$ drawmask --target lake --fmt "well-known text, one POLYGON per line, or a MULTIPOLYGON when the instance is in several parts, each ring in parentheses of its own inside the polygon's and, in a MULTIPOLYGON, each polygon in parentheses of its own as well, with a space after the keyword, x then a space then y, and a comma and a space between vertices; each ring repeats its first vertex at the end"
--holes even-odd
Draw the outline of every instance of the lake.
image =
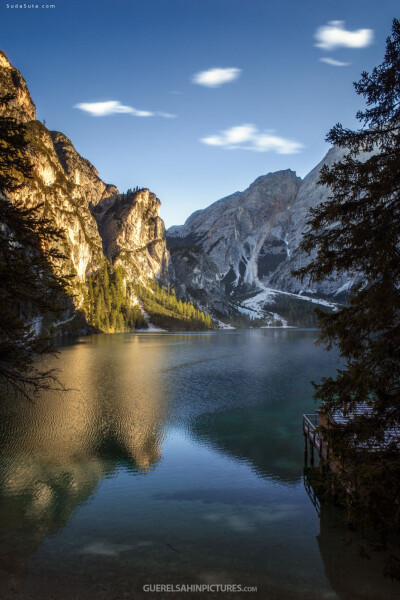
POLYGON ((399 599, 400 586, 383 577, 383 558, 373 553, 342 524, 340 510, 324 505, 319 516, 303 485, 304 449, 301 413, 314 411, 311 381, 336 372, 338 355, 315 346, 316 331, 266 329, 256 330, 166 334, 158 333, 98 335, 61 347, 59 357, 47 362, 60 368, 62 381, 71 389, 67 394, 46 393, 33 404, 7 397, 0 406, 0 598, 33 599, 223 598, 302 599, 399 599), (257 592, 229 591, 190 592, 186 593, 143 591, 143 586, 214 584, 257 587, 257 592))

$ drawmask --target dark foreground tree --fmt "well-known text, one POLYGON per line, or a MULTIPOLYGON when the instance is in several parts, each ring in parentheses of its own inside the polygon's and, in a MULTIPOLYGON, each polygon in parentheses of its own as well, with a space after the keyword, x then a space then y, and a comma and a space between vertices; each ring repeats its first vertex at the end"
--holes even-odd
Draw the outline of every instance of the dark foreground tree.
POLYGON ((328 133, 327 141, 345 150, 344 158, 330 167, 323 166, 319 183, 329 186, 332 194, 327 201, 312 211, 309 229, 302 242, 302 249, 309 253, 316 250, 315 257, 310 264, 295 274, 317 281, 349 271, 359 275, 359 283, 352 292, 348 305, 331 314, 319 311, 320 341, 330 348, 337 343, 346 366, 337 372, 337 376, 324 379, 316 388, 315 398, 329 411, 345 411, 350 418, 347 426, 333 433, 336 450, 353 462, 352 476, 357 491, 353 497, 352 514, 369 514, 382 529, 393 527, 400 529, 400 479, 399 446, 390 436, 390 431, 400 430, 400 22, 393 20, 392 36, 388 38, 383 62, 370 73, 364 72, 355 87, 357 93, 365 98, 366 109, 356 114, 362 125, 356 132, 337 125, 328 133), (353 411, 365 403, 370 406, 370 412, 356 417, 353 411), (375 453, 368 452, 373 446, 375 453))
MULTIPOLYGON (((51 222, 42 216, 42 205, 28 207, 21 202, 11 202, 9 194, 16 191, 31 176, 31 169, 26 154, 25 129, 12 118, 0 117, 0 389, 1 393, 11 389, 30 399, 38 390, 59 387, 54 371, 40 368, 37 362, 38 356, 53 350, 49 338, 38 334, 40 319, 47 313, 57 314, 66 308, 68 302, 65 292, 68 281, 60 275, 59 266, 63 257, 57 249, 57 243, 62 237, 62 232, 52 226, 51 222)), ((8 100, 3 97, 0 101, 0 107, 8 100)))

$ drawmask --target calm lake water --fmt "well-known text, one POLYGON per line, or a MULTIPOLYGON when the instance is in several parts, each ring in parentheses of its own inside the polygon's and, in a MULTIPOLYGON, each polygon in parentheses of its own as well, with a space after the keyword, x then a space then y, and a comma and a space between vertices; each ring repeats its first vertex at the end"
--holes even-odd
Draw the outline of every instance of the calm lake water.
POLYGON ((302 412, 313 411, 311 380, 333 373, 337 365, 337 355, 315 347, 316 332, 272 329, 189 334, 99 335, 62 348, 56 364, 62 369, 62 379, 71 390, 67 395, 46 394, 34 404, 6 399, 0 407, 0 598, 24 599, 192 598, 333 599, 400 599, 400 586, 384 578, 381 555, 363 555, 362 542, 341 525, 339 512, 324 506, 319 517, 303 484, 303 461, 302 412), (204 583, 236 584, 258 587, 258 593, 144 593, 144 584, 200 584, 204 583))

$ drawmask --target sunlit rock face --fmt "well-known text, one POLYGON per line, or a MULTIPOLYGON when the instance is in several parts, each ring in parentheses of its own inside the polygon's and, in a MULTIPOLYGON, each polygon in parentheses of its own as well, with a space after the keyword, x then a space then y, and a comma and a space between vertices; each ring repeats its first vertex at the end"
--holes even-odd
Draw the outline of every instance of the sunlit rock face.
POLYGON ((215 281, 220 281, 220 289, 227 298, 239 298, 264 287, 295 293, 305 293, 336 299, 342 293, 348 291, 357 280, 355 274, 347 274, 325 280, 319 283, 301 282, 292 275, 292 270, 305 266, 315 254, 309 257, 300 250, 299 246, 311 215, 310 210, 328 199, 329 189, 318 184, 321 167, 325 164, 331 165, 342 158, 345 152, 334 147, 321 162, 302 180, 291 170, 270 173, 255 180, 248 189, 219 200, 205 209, 192 214, 183 226, 173 226, 167 232, 167 240, 176 274, 194 296, 198 290, 207 295, 211 306, 213 301, 215 281), (186 257, 192 256, 191 269, 182 270, 180 266, 183 251, 186 257), (215 278, 210 286, 208 273, 215 271, 215 278))
POLYGON ((63 169, 65 175, 74 187, 72 190, 72 197, 79 200, 84 198, 88 207, 92 209, 99 204, 99 202, 105 201, 109 198, 113 198, 119 194, 118 190, 115 186, 104 183, 100 178, 97 170, 88 160, 81 157, 77 152, 69 139, 63 134, 59 132, 51 132, 53 143, 60 163, 63 169))
POLYGON ((78 153, 69 139, 61 132, 51 132, 36 119, 35 108, 22 75, 10 63, 4 54, 0 52, 0 85, 6 100, 0 108, 0 113, 26 124, 28 137, 27 155, 32 166, 33 175, 12 197, 28 205, 43 204, 43 213, 55 226, 64 230, 66 239, 59 246, 66 258, 63 262, 64 274, 76 274, 73 286, 75 308, 81 308, 83 301, 82 283, 99 268, 105 256, 110 260, 125 267, 126 281, 133 280, 146 284, 148 278, 163 283, 171 283, 185 295, 189 295, 203 307, 228 316, 231 311, 230 300, 240 299, 264 287, 285 291, 337 299, 358 281, 356 273, 331 278, 319 283, 301 282, 292 275, 292 270, 304 266, 310 259, 298 249, 310 215, 309 210, 329 198, 329 191, 318 184, 321 166, 342 159, 343 151, 333 148, 316 168, 302 181, 291 169, 268 174, 258 178, 243 192, 237 192, 190 216, 184 225, 170 228, 167 233, 167 248, 163 221, 159 217, 160 200, 146 188, 127 194, 120 194, 117 188, 102 181, 95 167, 78 153))
MULTIPOLYGON (((12 98, 3 108, 2 113, 24 123, 27 129, 28 146, 26 152, 32 167, 32 178, 25 181, 23 186, 12 194, 12 198, 30 206, 41 204, 44 216, 50 219, 54 226, 65 230, 65 239, 60 247, 67 258, 63 267, 65 274, 76 273, 78 281, 84 281, 86 277, 98 268, 102 255, 102 244, 96 222, 90 211, 91 206, 97 204, 103 197, 118 191, 102 182, 95 168, 78 154, 66 136, 57 132, 51 132, 40 122, 35 120, 35 108, 22 75, 10 65, 4 55, 0 55, 0 79, 2 83, 2 93, 12 98)), ((78 295, 77 300, 78 307, 81 300, 78 295)))
POLYGON ((4 53, 0 51, 0 83, 1 97, 6 96, 9 91, 12 91, 12 97, 7 99, 5 105, 0 105, 0 115, 6 115, 23 122, 27 122, 36 119, 36 109, 31 97, 26 83, 19 71, 12 66, 4 53))
POLYGON ((72 282, 72 289, 75 296, 69 313, 64 316, 69 319, 75 307, 80 308, 83 300, 82 291, 79 285, 98 269, 102 261, 102 243, 96 222, 90 211, 90 202, 98 201, 107 191, 107 187, 91 169, 91 165, 79 156, 68 139, 60 134, 49 132, 43 124, 38 121, 28 121, 26 125, 29 143, 27 152, 32 168, 32 178, 25 181, 23 186, 12 193, 12 200, 21 201, 28 206, 41 205, 42 215, 49 219, 53 226, 64 231, 64 239, 59 242, 59 249, 66 258, 61 262, 62 272, 66 275, 76 275, 72 282), (63 160, 63 152, 66 147, 71 152, 69 164, 63 160), (75 183, 78 172, 80 181, 79 185, 75 183), (73 160, 74 165, 73 170, 71 164, 73 160))
POLYGON ((36 112, 25 81, 19 71, 12 66, 4 54, 0 52, 0 81, 1 93, 7 100, 0 108, 0 114, 13 118, 26 125, 28 144, 26 154, 32 167, 32 178, 25 180, 23 186, 12 194, 12 200, 20 201, 29 206, 42 205, 43 215, 47 217, 55 227, 64 230, 65 238, 60 244, 60 249, 66 258, 62 263, 63 273, 77 276, 72 280, 73 302, 65 319, 71 317, 74 309, 82 306, 83 300, 82 283, 100 267, 104 258, 103 247, 106 257, 123 265, 126 270, 127 280, 140 278, 143 284, 148 278, 166 283, 168 275, 169 255, 166 248, 164 224, 159 215, 160 201, 148 190, 143 190, 128 197, 120 194, 117 188, 102 181, 96 168, 78 153, 69 139, 62 133, 49 131, 44 124, 36 120, 36 112))
POLYGON ((130 277, 142 278, 149 277, 161 282, 166 282, 168 275, 169 254, 166 247, 165 238, 165 228, 159 213, 161 203, 157 197, 146 188, 133 193, 106 198, 100 201, 94 211, 98 224, 103 243, 104 252, 108 259, 122 264, 130 277))

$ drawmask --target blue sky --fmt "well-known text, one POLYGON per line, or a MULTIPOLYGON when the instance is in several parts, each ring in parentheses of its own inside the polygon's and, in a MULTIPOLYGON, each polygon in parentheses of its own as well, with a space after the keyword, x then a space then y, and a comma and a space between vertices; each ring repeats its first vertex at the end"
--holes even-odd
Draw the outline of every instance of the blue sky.
POLYGON ((38 120, 46 119, 48 128, 65 132, 80 153, 95 165, 103 179, 118 186, 121 191, 137 185, 150 188, 162 201, 162 216, 168 226, 181 223, 193 212, 228 194, 244 189, 258 176, 275 170, 291 168, 302 177, 321 160, 329 146, 323 141, 327 132, 337 121, 354 128, 356 110, 362 106, 362 99, 356 96, 352 84, 364 70, 369 70, 381 62, 393 17, 399 17, 398 1, 354 0, 163 0, 79 0, 51 0, 56 8, 10 8, 18 2, 0 0, 1 47, 26 79, 37 107, 38 120))

